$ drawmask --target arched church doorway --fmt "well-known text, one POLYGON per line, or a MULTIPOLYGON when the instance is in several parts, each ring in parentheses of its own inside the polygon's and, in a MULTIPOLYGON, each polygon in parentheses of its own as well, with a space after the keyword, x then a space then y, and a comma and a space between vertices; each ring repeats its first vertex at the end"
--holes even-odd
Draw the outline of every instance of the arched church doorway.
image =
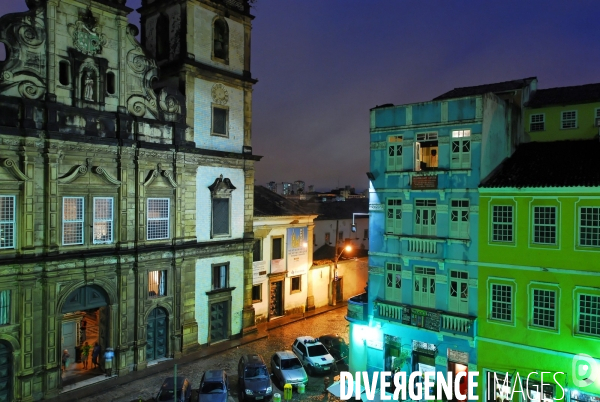
POLYGON ((88 285, 76 289, 67 297, 61 311, 63 315, 62 326, 62 343, 60 352, 62 360, 62 355, 65 350, 69 353, 69 361, 62 374, 62 385, 65 386, 104 374, 102 364, 94 365, 92 361, 93 349, 97 342, 101 351, 97 362, 101 364, 103 354, 107 347, 112 347, 109 343, 110 314, 109 309, 109 299, 104 289, 96 285, 88 285), (85 349, 89 351, 86 359, 85 355, 85 349))
POLYGON ((150 312, 147 323, 147 344, 146 349, 147 353, 146 360, 148 361, 155 360, 167 357, 168 331, 168 314, 166 310, 160 307, 157 307, 150 312))
POLYGON ((7 343, 3 341, 0 341, 0 401, 12 401, 12 382, 13 378, 12 365, 12 347, 7 343))

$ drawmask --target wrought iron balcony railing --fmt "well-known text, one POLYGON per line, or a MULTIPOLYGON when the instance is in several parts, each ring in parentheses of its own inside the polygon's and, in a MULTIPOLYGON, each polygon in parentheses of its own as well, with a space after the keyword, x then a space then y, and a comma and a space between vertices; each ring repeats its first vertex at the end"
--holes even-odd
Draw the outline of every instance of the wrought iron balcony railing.
POLYGON ((348 299, 346 320, 352 322, 357 322, 368 323, 368 302, 367 293, 363 293, 352 297, 348 299))

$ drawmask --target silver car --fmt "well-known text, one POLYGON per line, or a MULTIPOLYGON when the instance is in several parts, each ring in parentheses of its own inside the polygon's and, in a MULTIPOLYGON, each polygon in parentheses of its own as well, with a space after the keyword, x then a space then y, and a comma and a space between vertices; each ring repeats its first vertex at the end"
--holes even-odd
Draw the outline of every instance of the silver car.
POLYGON ((279 351, 272 356, 271 363, 271 372, 281 385, 290 384, 294 387, 296 387, 300 384, 306 384, 308 381, 308 377, 301 363, 295 354, 290 351, 279 351))

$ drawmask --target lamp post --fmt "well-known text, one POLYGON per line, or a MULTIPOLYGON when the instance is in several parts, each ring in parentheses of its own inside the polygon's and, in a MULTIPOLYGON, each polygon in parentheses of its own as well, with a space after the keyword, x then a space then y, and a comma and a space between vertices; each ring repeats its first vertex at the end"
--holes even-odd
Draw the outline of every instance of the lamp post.
MULTIPOLYGON (((351 251, 352 249, 351 245, 346 245, 341 251, 338 255, 337 250, 337 246, 336 248, 335 256, 334 261, 334 277, 332 283, 332 301, 331 305, 335 306, 336 305, 337 293, 337 288, 336 284, 338 280, 337 268, 338 268, 337 264, 339 259, 345 250, 346 251, 351 251)), ((337 245, 337 241, 336 244, 337 245)))

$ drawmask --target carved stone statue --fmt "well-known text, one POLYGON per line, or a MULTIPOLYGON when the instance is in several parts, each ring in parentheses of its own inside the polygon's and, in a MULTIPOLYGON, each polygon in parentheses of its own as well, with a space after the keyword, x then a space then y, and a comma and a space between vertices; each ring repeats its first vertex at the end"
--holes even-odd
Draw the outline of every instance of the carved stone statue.
POLYGON ((91 72, 87 72, 85 77, 84 98, 87 101, 93 101, 93 89, 94 81, 90 73, 91 72))

